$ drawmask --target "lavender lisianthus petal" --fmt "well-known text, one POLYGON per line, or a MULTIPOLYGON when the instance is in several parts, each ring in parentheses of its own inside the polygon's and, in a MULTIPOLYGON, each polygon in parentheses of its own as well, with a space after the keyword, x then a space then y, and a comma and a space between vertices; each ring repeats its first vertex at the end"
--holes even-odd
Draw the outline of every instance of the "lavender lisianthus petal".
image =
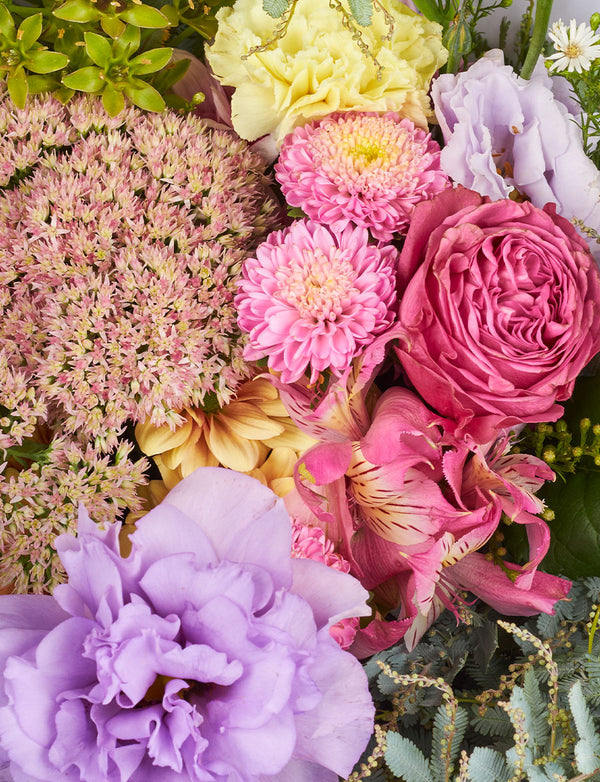
MULTIPOLYGON (((11 656, 18 656, 37 645, 48 632, 61 622, 68 618, 68 614, 60 607, 52 597, 44 595, 9 595, 3 597, 0 607, 0 626, 3 630, 0 634, 0 670, 3 670, 7 660, 11 656)), ((0 706, 4 705, 7 699, 4 691, 0 689, 0 706)))
MULTIPOLYGON (((129 558, 120 559, 116 551, 118 526, 104 531, 92 527, 84 516, 80 540, 64 537, 61 543, 71 581, 60 593, 67 614, 57 601, 46 619, 39 610, 42 603, 34 600, 32 614, 41 631, 7 643, 0 683, 6 702, 0 709, 0 741, 17 779, 23 782, 242 782, 334 779, 320 769, 321 745, 327 740, 336 770, 348 771, 335 759, 343 755, 351 766, 365 746, 373 725, 373 709, 363 668, 334 642, 325 626, 332 608, 355 606, 362 614, 365 594, 344 574, 337 574, 343 596, 332 604, 292 591, 291 525, 281 502, 258 482, 230 471, 208 469, 195 474, 182 493, 184 509, 166 502, 138 523, 129 558), (343 711, 334 704, 339 689, 345 691, 347 722, 342 730, 343 711)), ((9 628, 36 629, 18 615, 27 611, 29 599, 0 601, 9 628)), ((325 564, 311 568, 314 592, 336 588, 325 564)))
MULTIPOLYGON (((600 231, 600 172, 585 154, 573 102, 566 97, 562 78, 549 76, 539 63, 530 81, 521 79, 510 66, 504 65, 502 52, 494 49, 476 62, 466 71, 457 75, 445 74, 437 78, 432 85, 432 98, 445 141, 441 156, 442 167, 455 181, 495 200, 507 197, 514 187, 541 208, 550 202, 556 203, 559 214, 568 219, 577 218, 593 230, 600 231)), ((590 247, 596 258, 600 260, 600 248, 593 242, 590 247)))
POLYGON ((206 467, 198 469, 172 489, 165 499, 163 505, 174 506, 191 518, 205 533, 212 542, 219 557, 231 561, 259 565, 273 575, 278 586, 288 587, 291 581, 291 567, 289 559, 291 544, 291 529, 289 525, 289 518, 282 501, 263 485, 248 476, 239 475, 234 487, 223 469, 206 467))
POLYGON ((297 592, 311 605, 318 629, 325 627, 330 627, 345 618, 371 615, 371 610, 366 604, 368 593, 355 578, 347 574, 331 569, 324 573, 319 562, 308 559, 296 559, 292 561, 293 571, 292 591, 297 592))

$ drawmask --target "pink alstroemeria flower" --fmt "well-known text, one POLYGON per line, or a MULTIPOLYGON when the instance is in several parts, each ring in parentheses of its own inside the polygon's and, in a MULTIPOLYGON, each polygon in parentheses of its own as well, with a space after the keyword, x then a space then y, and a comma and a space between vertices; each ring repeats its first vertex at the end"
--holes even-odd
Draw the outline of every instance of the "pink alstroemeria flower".
MULTIPOLYGON (((533 456, 507 453, 511 443, 507 436, 484 446, 453 439, 451 423, 431 412, 416 395, 404 388, 391 388, 378 401, 368 424, 365 397, 369 383, 365 380, 357 393, 350 384, 346 392, 346 415, 339 410, 344 394, 338 390, 335 402, 321 403, 328 421, 344 421, 344 429, 319 433, 321 442, 307 452, 297 466, 296 481, 300 497, 309 506, 339 551, 351 564, 351 571, 374 596, 382 614, 358 633, 352 650, 363 657, 391 644, 404 635, 408 645, 413 646, 444 607, 454 609, 460 591, 467 589, 506 613, 527 614, 552 610, 554 603, 568 592, 569 584, 561 579, 536 573, 536 569, 548 549, 549 531, 544 521, 535 515, 544 508, 534 493, 554 475, 545 463, 533 456), (526 525, 531 555, 525 566, 504 564, 514 580, 498 565, 477 556, 470 566, 471 559, 490 539, 499 526, 503 512, 513 522, 526 525), (397 622, 383 621, 386 611, 400 609, 397 622), (470 576, 481 568, 490 570, 490 578, 478 579, 470 576), (362 415, 351 425, 350 401, 362 415)), ((302 408, 301 394, 296 395, 298 409, 302 408)))

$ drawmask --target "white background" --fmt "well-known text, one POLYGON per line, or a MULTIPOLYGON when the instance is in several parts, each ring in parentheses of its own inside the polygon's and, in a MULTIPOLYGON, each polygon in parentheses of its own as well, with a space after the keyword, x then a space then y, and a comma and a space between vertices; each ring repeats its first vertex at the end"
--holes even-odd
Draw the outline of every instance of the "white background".
MULTIPOLYGON (((575 18, 578 23, 584 22, 589 23, 590 16, 595 12, 600 12, 600 0, 554 0, 551 17, 551 21, 562 19, 567 25, 571 18, 575 18)), ((514 0, 510 8, 502 8, 481 22, 479 27, 486 35, 491 46, 496 46, 498 42, 498 33, 500 21, 504 15, 511 20, 511 31, 517 30, 522 14, 529 4, 524 0, 514 0)))

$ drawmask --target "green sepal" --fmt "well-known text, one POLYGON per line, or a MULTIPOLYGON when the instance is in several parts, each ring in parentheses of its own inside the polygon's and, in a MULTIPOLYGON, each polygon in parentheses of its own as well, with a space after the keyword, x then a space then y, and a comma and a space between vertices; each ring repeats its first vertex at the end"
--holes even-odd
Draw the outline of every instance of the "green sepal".
POLYGON ((7 8, 4 4, 0 4, 0 33, 11 41, 15 41, 15 25, 12 16, 7 8))
POLYGON ((22 109, 25 107, 28 94, 28 85, 25 73, 23 69, 19 69, 15 74, 9 76, 7 80, 7 86, 10 98, 17 108, 22 109))
POLYGON ((85 49, 88 56, 92 61, 96 65, 103 68, 107 66, 108 62, 112 56, 112 47, 110 43, 105 37, 93 32, 87 32, 84 34, 85 44, 85 49))
POLYGON ((169 62, 171 58, 173 50, 172 48, 158 48, 144 52, 130 60, 129 64, 134 70, 136 75, 143 75, 155 72, 165 67, 169 62))
POLYGON ((109 116, 113 117, 119 114, 124 109, 125 103, 124 97, 122 92, 107 84, 102 94, 102 103, 109 116))
POLYGON ((17 39, 22 52, 25 52, 30 49, 40 36, 42 31, 42 14, 38 13, 23 20, 19 28, 17 35, 17 39))
POLYGON ((353 16, 357 23, 362 26, 369 26, 371 22, 373 10, 372 0, 349 0, 349 6, 353 16))
POLYGON ((95 66, 87 66, 64 76, 62 82, 67 88, 87 92, 94 93, 104 89, 107 84, 101 75, 101 70, 95 66))
POLYGON ((134 105, 146 111, 160 112, 164 110, 166 105, 160 93, 150 85, 139 88, 133 87, 129 84, 125 84, 123 88, 125 93, 134 105))
POLYGON ((280 18, 288 9, 290 4, 290 0, 263 0, 263 9, 267 14, 273 18, 280 18))
POLYGON ((60 19, 67 21, 78 23, 84 23, 96 21, 100 18, 101 13, 86 0, 68 0, 63 5, 53 11, 53 15, 60 19))
POLYGON ((114 39, 118 38, 123 33, 126 28, 125 23, 118 17, 113 15, 111 16, 103 14, 101 17, 100 22, 102 30, 110 37, 114 39))
POLYGON ((147 5, 141 4, 139 5, 134 5, 119 14, 120 18, 127 23, 143 28, 161 28, 170 26, 169 19, 157 9, 147 5))
POLYGON ((27 69, 37 74, 45 74, 57 71, 68 65, 69 60, 68 56, 57 52, 42 50, 28 52, 25 64, 27 69))

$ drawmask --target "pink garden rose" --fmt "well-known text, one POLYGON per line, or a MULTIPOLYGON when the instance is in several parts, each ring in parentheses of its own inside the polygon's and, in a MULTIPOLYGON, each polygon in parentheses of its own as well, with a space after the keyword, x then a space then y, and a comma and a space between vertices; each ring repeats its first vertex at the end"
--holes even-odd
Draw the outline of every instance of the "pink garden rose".
POLYGON ((558 402, 570 397, 577 375, 600 348, 600 273, 585 243, 568 221, 557 215, 551 203, 541 210, 531 204, 504 200, 493 202, 459 186, 417 206, 401 256, 399 270, 400 291, 406 285, 399 308, 399 325, 406 331, 396 352, 407 375, 425 401, 480 443, 490 441, 498 430, 528 422, 557 420, 563 411, 558 402))

